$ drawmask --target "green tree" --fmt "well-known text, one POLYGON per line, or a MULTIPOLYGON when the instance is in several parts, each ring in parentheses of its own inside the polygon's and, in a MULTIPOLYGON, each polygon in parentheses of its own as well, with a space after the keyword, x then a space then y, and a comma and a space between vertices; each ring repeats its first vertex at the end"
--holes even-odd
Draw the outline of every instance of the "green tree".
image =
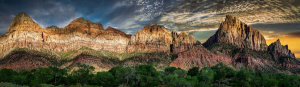
POLYGON ((37 68, 39 69, 32 70, 33 76, 33 78, 30 83, 32 85, 36 85, 44 83, 50 83, 54 78, 54 76, 55 72, 48 68, 37 68))
POLYGON ((12 82, 12 80, 13 76, 17 75, 17 72, 12 70, 13 69, 9 69, 3 68, 5 69, 1 69, 0 72, 0 82, 12 82))
POLYGON ((214 78, 215 72, 209 67, 203 67, 205 68, 201 69, 197 75, 197 77, 199 81, 199 86, 203 87, 207 87, 211 85, 214 80, 214 78))
POLYGON ((73 71, 74 72, 70 73, 72 74, 67 77, 69 82, 72 84, 72 83, 75 84, 73 83, 78 84, 88 84, 88 82, 91 82, 93 76, 92 71, 94 71, 94 67, 86 65, 78 65, 78 69, 73 71))
POLYGON ((188 70, 188 75, 192 76, 196 76, 197 75, 199 71, 199 67, 194 67, 188 70))
POLYGON ((114 84, 116 84, 114 80, 115 80, 114 76, 109 72, 98 72, 95 76, 94 80, 93 81, 95 85, 99 85, 108 87, 112 87, 116 85, 114 84))

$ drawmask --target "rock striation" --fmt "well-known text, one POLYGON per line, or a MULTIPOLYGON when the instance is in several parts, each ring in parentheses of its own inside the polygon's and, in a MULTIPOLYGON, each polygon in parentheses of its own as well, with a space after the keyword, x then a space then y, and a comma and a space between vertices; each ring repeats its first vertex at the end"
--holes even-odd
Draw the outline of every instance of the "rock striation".
POLYGON ((19 48, 27 48, 35 50, 48 50, 58 52, 66 52, 79 49, 83 47, 90 48, 96 50, 103 50, 118 53, 144 52, 171 52, 171 48, 175 48, 181 44, 193 44, 197 41, 191 36, 186 33, 177 34, 175 31, 169 31, 167 28, 157 25, 158 24, 146 26, 141 30, 140 30, 134 35, 129 35, 119 30, 112 27, 103 28, 102 24, 98 23, 94 23, 81 17, 74 20, 70 22, 70 24, 63 28, 59 28, 55 26, 51 26, 46 28, 41 28, 38 24, 34 22, 32 18, 25 13, 19 13, 14 19, 12 23, 9 28, 9 32, 1 36, 0 41, 0 58, 4 57, 14 49, 19 48))
MULTIPOLYGON (((179 34, 175 31, 170 31, 164 27, 156 24, 155 24, 151 26, 146 26, 141 30, 138 31, 135 36, 132 36, 130 42, 129 40, 128 52, 140 51, 145 52, 173 52, 173 49, 175 49, 181 45, 193 45, 197 43, 197 40, 193 39, 195 38, 191 36, 184 32, 182 32, 179 34)), ((186 49, 181 49, 184 50, 188 50, 186 49)))
POLYGON ((211 44, 220 43, 227 43, 235 45, 242 48, 248 48, 254 50, 261 51, 259 50, 263 51, 267 50, 267 45, 264 36, 257 30, 256 30, 242 22, 237 18, 230 15, 227 15, 225 21, 221 23, 219 28, 215 34, 206 41, 203 45, 206 47, 213 45, 211 44))

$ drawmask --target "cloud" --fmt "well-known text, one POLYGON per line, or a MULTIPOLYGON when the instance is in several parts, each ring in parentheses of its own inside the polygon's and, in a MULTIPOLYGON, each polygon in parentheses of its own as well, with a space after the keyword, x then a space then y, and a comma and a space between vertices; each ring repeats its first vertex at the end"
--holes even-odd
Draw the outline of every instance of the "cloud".
MULTIPOLYGON (((296 37, 300 38, 300 32, 295 32, 291 33, 288 33, 287 36, 296 37)), ((299 52, 300 52, 300 51, 299 50, 299 52)))
POLYGON ((300 22, 300 5, 293 5, 294 3, 293 1, 279 0, 259 0, 237 1, 214 0, 186 0, 172 8, 166 13, 162 16, 159 22, 165 25, 174 27, 175 25, 176 30, 186 30, 203 27, 210 28, 214 28, 220 24, 224 20, 225 16, 229 14, 238 17, 239 19, 247 24, 270 24, 287 23, 291 23, 300 22))

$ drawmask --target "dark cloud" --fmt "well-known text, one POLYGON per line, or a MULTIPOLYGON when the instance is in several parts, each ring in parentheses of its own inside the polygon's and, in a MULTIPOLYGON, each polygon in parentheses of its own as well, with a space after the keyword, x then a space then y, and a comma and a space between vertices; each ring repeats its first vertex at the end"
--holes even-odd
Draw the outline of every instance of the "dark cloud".
POLYGON ((55 2, 59 0, 29 0, 31 1, 25 0, 1 0, 0 3, 0 14, 1 12, 0 19, 0 32, 7 32, 8 27, 10 24, 14 16, 18 14, 20 12, 25 12, 41 25, 42 27, 46 27, 52 25, 64 26, 67 23, 65 22, 69 22, 71 18, 73 18, 79 16, 79 15, 80 14, 75 12, 75 8, 70 5, 66 4, 64 4, 61 2, 55 2))

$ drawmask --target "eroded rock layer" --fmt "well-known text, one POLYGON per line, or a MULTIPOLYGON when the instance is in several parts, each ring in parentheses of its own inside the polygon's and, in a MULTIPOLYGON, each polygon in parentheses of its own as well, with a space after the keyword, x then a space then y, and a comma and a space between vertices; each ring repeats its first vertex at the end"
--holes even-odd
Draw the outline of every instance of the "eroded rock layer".
POLYGON ((173 43, 177 46, 181 44, 193 44, 197 41, 191 36, 185 33, 178 34, 174 35, 174 32, 172 32, 162 26, 157 25, 147 26, 137 32, 136 35, 129 35, 121 31, 111 27, 109 27, 106 29, 103 28, 102 24, 98 23, 94 23, 83 18, 78 18, 70 22, 70 24, 63 28, 59 28, 55 26, 51 26, 46 28, 42 28, 36 23, 30 17, 24 13, 19 13, 14 19, 12 23, 9 28, 9 32, 1 36, 0 41, 0 58, 4 57, 14 49, 19 48, 27 48, 35 50, 40 50, 44 49, 52 51, 61 52, 66 52, 79 49, 83 47, 90 48, 96 50, 104 50, 112 52, 120 53, 143 52, 171 52, 171 48, 173 48, 173 43))

